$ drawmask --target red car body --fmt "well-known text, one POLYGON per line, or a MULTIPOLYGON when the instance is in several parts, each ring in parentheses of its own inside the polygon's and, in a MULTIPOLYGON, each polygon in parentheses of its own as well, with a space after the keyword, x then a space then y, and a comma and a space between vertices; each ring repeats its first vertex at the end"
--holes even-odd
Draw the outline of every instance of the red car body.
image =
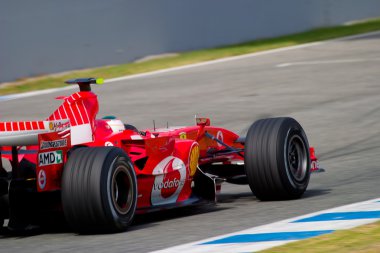
MULTIPOLYGON (((133 164, 138 186, 137 211, 141 213, 159 209, 193 204, 202 200, 215 201, 222 182, 226 181, 234 183, 246 183, 246 174, 244 170, 244 139, 229 130, 211 125, 209 118, 197 118, 194 126, 172 126, 164 128, 139 130, 124 125, 121 121, 115 118, 97 119, 98 105, 97 96, 89 90, 84 89, 67 97, 63 97, 63 104, 44 121, 38 121, 0 122, 0 149, 1 157, 9 160, 12 166, 12 176, 13 180, 21 177, 35 185, 36 193, 56 192, 61 190, 62 176, 69 153, 76 147, 92 147, 113 146, 122 149, 129 157, 133 164), (28 177, 21 175, 20 164, 26 160, 35 166, 35 174, 28 177), (197 185, 195 177, 202 177, 203 182, 197 185), (208 167, 207 172, 201 169, 208 167), (213 165, 217 172, 213 173, 213 165)), ((310 148, 310 160, 313 171, 319 170, 314 152, 314 149, 310 148)), ((0 163, 0 169, 4 170, 4 166, 0 163)))

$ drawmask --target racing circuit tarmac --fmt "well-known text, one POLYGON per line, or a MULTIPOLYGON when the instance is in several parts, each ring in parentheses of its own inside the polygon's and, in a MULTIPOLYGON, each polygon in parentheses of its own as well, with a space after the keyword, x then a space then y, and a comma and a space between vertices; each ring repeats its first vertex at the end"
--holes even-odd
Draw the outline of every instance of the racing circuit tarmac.
MULTIPOLYGON (((82 236, 63 229, 58 231, 18 236, 0 236, 0 252, 146 252, 236 231, 337 206, 380 197, 380 32, 365 37, 332 41, 308 47, 213 64, 106 84, 94 89, 100 99, 100 116, 117 115, 123 120, 140 128, 151 127, 154 118, 157 126, 176 125, 194 124, 194 114, 210 117, 212 124, 223 126, 243 134, 254 120, 264 117, 279 116, 293 116, 302 124, 309 138, 310 144, 315 147, 322 167, 326 168, 326 173, 313 175, 308 189, 303 198, 295 201, 269 202, 259 202, 251 193, 248 186, 223 185, 219 205, 160 212, 150 216, 140 216, 127 232, 118 234, 82 236)), ((0 121, 20 119, 38 119, 47 117, 60 102, 52 100, 54 96, 69 94, 71 90, 57 93, 37 96, 0 103, 0 121)))

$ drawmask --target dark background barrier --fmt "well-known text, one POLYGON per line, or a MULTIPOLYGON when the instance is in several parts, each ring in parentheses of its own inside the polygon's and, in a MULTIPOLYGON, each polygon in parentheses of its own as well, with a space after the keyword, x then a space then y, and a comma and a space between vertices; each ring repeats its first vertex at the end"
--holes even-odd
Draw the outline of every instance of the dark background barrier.
POLYGON ((285 1, 275 0, 162 0, 158 1, 138 0, 36 0, 32 1, 10 0, 0 0, 0 82, 12 81, 18 78, 77 69, 122 63, 135 60, 145 56, 150 55, 212 47, 298 32, 317 27, 341 24, 348 21, 380 16, 380 0, 289 0, 285 1))

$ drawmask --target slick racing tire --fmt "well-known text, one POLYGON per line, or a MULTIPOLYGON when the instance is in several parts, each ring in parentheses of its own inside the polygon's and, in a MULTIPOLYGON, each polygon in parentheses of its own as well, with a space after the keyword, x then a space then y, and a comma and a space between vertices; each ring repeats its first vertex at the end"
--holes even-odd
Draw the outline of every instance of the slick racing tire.
POLYGON ((310 158, 308 141, 305 133, 300 124, 292 118, 283 117, 285 118, 272 118, 259 120, 252 124, 248 131, 245 143, 245 152, 244 154, 245 168, 249 185, 254 195, 261 200, 280 200, 301 198, 308 185, 310 176, 310 158))
POLYGON ((62 204, 65 217, 70 226, 76 231, 80 233, 108 233, 125 231, 132 220, 135 213, 137 201, 137 181, 133 166, 128 156, 122 149, 115 147, 97 147, 93 148, 79 148, 72 151, 64 168, 62 179, 62 204))

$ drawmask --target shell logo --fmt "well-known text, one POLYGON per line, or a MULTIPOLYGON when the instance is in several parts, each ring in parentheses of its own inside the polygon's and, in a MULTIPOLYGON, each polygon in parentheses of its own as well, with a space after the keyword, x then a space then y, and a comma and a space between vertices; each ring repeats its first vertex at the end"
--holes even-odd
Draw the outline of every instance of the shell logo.
POLYGON ((194 143, 190 151, 189 158, 189 166, 190 176, 194 176, 194 175, 196 171, 198 166, 199 156, 200 155, 199 146, 197 143, 194 143))
POLYGON ((173 156, 169 156, 162 160, 153 170, 153 175, 156 175, 153 185, 151 195, 151 201, 152 205, 159 205, 166 204, 175 203, 178 197, 181 192, 186 180, 186 166, 184 162, 180 159, 173 156))

